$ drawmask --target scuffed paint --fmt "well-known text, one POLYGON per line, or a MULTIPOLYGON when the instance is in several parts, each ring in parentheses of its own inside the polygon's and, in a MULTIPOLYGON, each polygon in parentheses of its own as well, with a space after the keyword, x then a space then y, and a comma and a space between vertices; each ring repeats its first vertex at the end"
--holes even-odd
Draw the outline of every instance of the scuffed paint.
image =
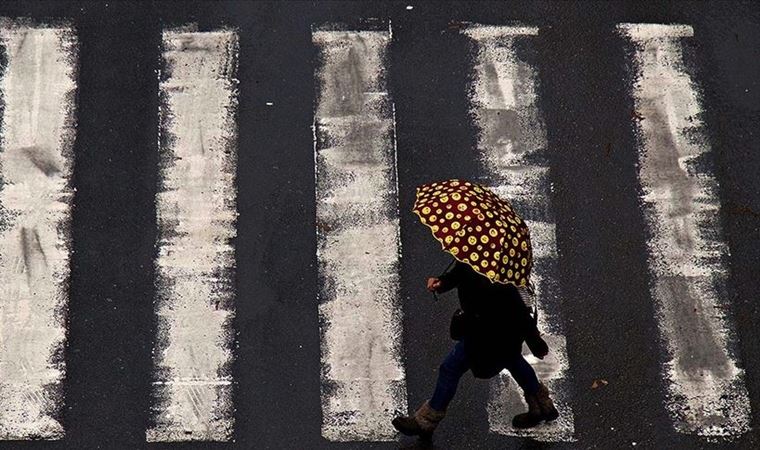
POLYGON ((235 76, 238 52, 238 35, 232 31, 197 32, 192 29, 163 31, 163 69, 159 79, 161 105, 160 126, 161 185, 156 200, 159 233, 157 267, 157 291, 158 338, 154 354, 154 424, 146 433, 147 441, 225 441, 230 439, 233 429, 232 379, 230 371, 233 339, 231 320, 234 314, 234 249, 230 241, 236 234, 236 190, 235 186, 237 83, 235 76))
POLYGON ((317 254, 319 269, 319 310, 321 337, 323 437, 333 441, 383 441, 395 439, 396 433, 390 422, 394 416, 407 411, 405 372, 401 356, 401 305, 398 297, 400 244, 394 110, 386 85, 386 51, 391 39, 391 28, 350 32, 332 25, 313 30, 313 43, 319 48, 320 60, 316 74, 318 90, 314 122, 314 136, 317 224, 317 254))
POLYGON ((511 424, 512 416, 527 409, 521 391, 506 370, 491 382, 488 406, 489 427, 492 432, 508 435, 527 436, 543 441, 574 441, 574 416, 569 401, 567 371, 568 367, 566 345, 560 316, 561 294, 557 281, 557 252, 548 163, 546 127, 537 104, 536 92, 537 76, 535 68, 521 57, 516 47, 530 43, 527 37, 537 35, 539 28, 526 26, 491 26, 471 25, 463 31, 473 41, 475 54, 473 81, 470 94, 471 111, 478 134, 478 146, 484 171, 483 183, 490 186, 499 195, 509 200, 526 221, 531 231, 534 260, 531 279, 536 290, 532 300, 538 310, 540 328, 551 351, 543 360, 534 359, 525 346, 524 353, 539 377, 549 388, 560 414, 556 421, 527 430, 514 429, 511 424))
POLYGON ((62 355, 66 339, 70 248, 70 226, 73 191, 71 181, 75 124, 74 100, 76 85, 77 40, 71 27, 40 27, 3 20, 0 24, 0 40, 6 60, 0 84, 3 105, 0 166, 0 440, 61 439, 65 433, 59 418, 63 404, 61 381, 66 373, 62 355))
POLYGON ((692 27, 684 25, 622 24, 617 29, 633 43, 634 80, 632 89, 638 119, 636 126, 639 144, 639 178, 643 192, 642 201, 650 236, 648 243, 651 290, 656 305, 660 334, 668 355, 663 370, 668 383, 668 405, 677 431, 709 437, 735 437, 749 431, 750 407, 743 372, 737 361, 728 300, 725 285, 727 276, 724 262, 728 255, 719 220, 718 184, 711 170, 711 150, 703 121, 699 95, 683 59, 681 39, 693 36, 692 27))

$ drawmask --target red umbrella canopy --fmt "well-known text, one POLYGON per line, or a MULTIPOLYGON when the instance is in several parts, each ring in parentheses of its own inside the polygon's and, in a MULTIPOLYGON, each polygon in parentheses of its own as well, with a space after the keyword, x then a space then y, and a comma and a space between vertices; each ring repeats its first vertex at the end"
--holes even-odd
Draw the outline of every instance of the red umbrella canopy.
POLYGON ((500 198, 488 188, 463 180, 452 179, 447 181, 430 183, 417 188, 416 199, 413 210, 441 244, 443 249, 460 261, 469 265, 480 274, 495 282, 523 287, 528 284, 532 261, 532 252, 528 227, 514 210, 509 202, 500 198))

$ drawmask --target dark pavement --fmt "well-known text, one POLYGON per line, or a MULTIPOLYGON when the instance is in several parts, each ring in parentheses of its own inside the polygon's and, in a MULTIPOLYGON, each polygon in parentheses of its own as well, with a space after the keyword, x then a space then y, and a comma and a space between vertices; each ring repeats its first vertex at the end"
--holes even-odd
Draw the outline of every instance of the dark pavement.
POLYGON ((404 301, 404 338, 409 404, 414 407, 430 395, 438 366, 451 345, 446 328, 456 303, 453 295, 434 305, 423 280, 445 268, 449 261, 411 211, 416 185, 445 178, 479 179, 479 163, 472 158, 476 135, 469 120, 466 93, 471 56, 455 22, 502 24, 515 21, 541 27, 532 52, 540 79, 539 100, 548 131, 563 304, 577 442, 547 444, 489 433, 485 407, 489 384, 466 375, 436 438, 436 448, 625 448, 760 448, 760 283, 757 275, 760 249, 760 6, 750 2, 208 2, 4 2, 0 6, 0 16, 56 20, 69 18, 79 30, 80 59, 71 291, 63 421, 68 435, 60 442, 2 442, 0 448, 262 448, 283 449, 414 448, 413 439, 394 443, 331 443, 320 437, 320 367, 312 132, 315 54, 309 25, 374 17, 393 21, 389 86, 396 105, 402 244, 401 291, 404 301), (162 27, 197 22, 201 31, 229 25, 240 33, 237 279, 237 355, 234 363, 236 420, 235 443, 144 444, 144 431, 150 420, 151 353, 156 325, 153 316, 154 201, 157 179, 157 88, 155 71, 162 27), (714 443, 675 432, 664 402, 666 387, 660 373, 661 352, 648 280, 645 225, 639 206, 635 139, 624 41, 613 30, 619 22, 683 23, 695 29, 685 54, 703 93, 702 103, 720 185, 721 219, 730 250, 728 287, 740 354, 753 411, 752 430, 734 442, 714 443), (606 387, 590 389, 597 377, 610 381, 606 387))

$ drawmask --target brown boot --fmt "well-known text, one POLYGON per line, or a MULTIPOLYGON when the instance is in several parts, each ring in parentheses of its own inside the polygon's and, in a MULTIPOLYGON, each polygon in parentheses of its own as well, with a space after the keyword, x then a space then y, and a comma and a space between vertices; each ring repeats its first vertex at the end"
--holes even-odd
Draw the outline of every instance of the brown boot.
POLYGON ((543 420, 548 421, 552 421, 558 418, 559 414, 558 410, 555 407, 551 398, 550 399, 548 388, 541 382, 537 395, 538 401, 540 407, 543 420))
POLYGON ((559 414, 549 396, 548 390, 544 384, 540 383, 538 391, 534 394, 525 394, 525 399, 528 405, 528 411, 524 413, 516 415, 513 419, 512 423, 515 428, 531 428, 536 426, 543 421, 551 421, 556 419, 559 414))
POLYGON ((430 439, 439 422, 445 417, 446 411, 439 411, 432 409, 427 401, 417 409, 413 416, 400 416, 393 419, 392 423, 395 428, 402 433, 408 436, 419 436, 424 439, 430 439))
POLYGON ((528 411, 514 416, 512 422, 513 427, 521 429, 534 427, 542 421, 541 409, 538 400, 537 394, 529 394, 525 393, 524 397, 528 406, 528 411))

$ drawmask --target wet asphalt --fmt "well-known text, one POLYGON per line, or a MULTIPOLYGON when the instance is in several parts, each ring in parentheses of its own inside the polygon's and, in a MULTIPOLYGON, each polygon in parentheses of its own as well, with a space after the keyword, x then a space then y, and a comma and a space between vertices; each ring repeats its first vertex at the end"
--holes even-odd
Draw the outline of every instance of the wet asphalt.
POLYGON ((700 87, 722 204, 720 218, 730 250, 728 289, 741 362, 754 411, 760 411, 760 305, 760 143, 760 7, 750 2, 243 2, 109 3, 4 1, 0 6, 0 16, 32 18, 54 22, 68 17, 79 30, 80 60, 74 179, 73 248, 66 362, 64 422, 67 437, 61 442, 0 442, 0 448, 144 448, 144 431, 150 422, 151 353, 156 325, 153 313, 158 100, 156 79, 161 27, 197 22, 201 30, 230 25, 240 32, 237 268, 237 355, 233 368, 236 384, 235 442, 220 444, 154 444, 149 447, 313 449, 329 448, 425 448, 406 438, 397 443, 329 443, 320 437, 320 367, 312 132, 315 52, 309 33, 310 24, 329 22, 355 23, 370 16, 393 21, 388 84, 396 105, 402 240, 401 291, 404 301, 404 340, 409 402, 414 406, 429 396, 439 363, 450 347, 446 325, 457 304, 453 295, 436 304, 424 289, 424 278, 444 269, 449 261, 411 212, 415 185, 452 177, 479 179, 479 162, 474 159, 475 134, 469 119, 466 93, 472 56, 457 22, 500 24, 517 21, 541 27, 530 54, 539 76, 539 103, 547 126, 559 255, 559 282, 565 297, 560 311, 566 331, 576 435, 575 443, 545 444, 487 433, 486 402, 489 384, 466 375, 434 444, 441 449, 520 448, 760 448, 760 414, 753 414, 752 431, 732 443, 714 443, 674 432, 664 401, 666 388, 659 368, 663 358, 648 283, 645 224, 639 206, 632 100, 624 41, 612 31, 618 22, 684 23, 695 28, 685 56, 700 87), (605 378, 610 384, 596 390, 590 387, 594 379, 605 378))

